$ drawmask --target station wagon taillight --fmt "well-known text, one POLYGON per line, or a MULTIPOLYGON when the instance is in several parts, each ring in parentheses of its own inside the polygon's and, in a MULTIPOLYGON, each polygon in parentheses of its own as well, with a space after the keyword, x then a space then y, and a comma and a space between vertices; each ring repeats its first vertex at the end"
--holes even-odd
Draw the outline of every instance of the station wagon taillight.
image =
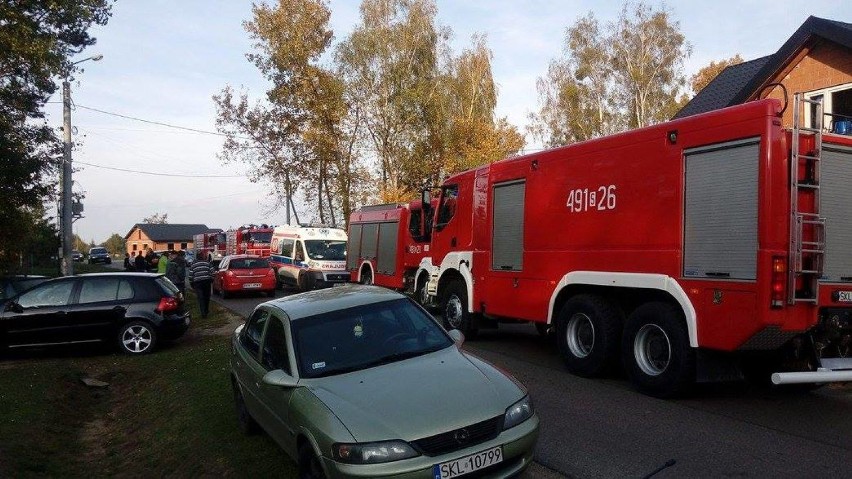
POLYGON ((772 287, 771 300, 771 308, 780 308, 784 306, 785 300, 785 287, 787 279, 786 274, 786 263, 784 257, 780 256, 773 256, 772 261, 772 279, 771 283, 772 287))
POLYGON ((178 299, 175 297, 167 296, 161 298, 156 309, 157 312, 165 313, 177 310, 179 307, 178 299))

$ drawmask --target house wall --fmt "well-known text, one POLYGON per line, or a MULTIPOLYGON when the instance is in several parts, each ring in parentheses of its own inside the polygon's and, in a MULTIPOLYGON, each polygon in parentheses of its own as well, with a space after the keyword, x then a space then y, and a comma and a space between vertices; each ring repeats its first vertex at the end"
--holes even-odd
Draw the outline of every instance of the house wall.
POLYGON ((127 253, 132 255, 135 251, 138 254, 147 250, 149 247, 156 251, 159 251, 172 249, 178 251, 182 249, 190 250, 194 249, 194 245, 192 239, 173 240, 163 241, 152 241, 140 228, 134 228, 131 233, 127 238, 126 243, 126 249, 127 253), (172 244, 171 249, 168 245, 172 244), (184 243, 186 247, 183 249, 184 243))
MULTIPOLYGON (((784 113, 782 122, 784 127, 792 127, 793 109, 793 94, 799 92, 807 92, 852 82, 852 50, 832 42, 822 41, 809 50, 807 54, 772 81, 784 84, 788 91, 790 104, 784 113)), ((784 101, 783 91, 778 87, 765 91, 761 98, 767 97, 774 98, 784 101)))

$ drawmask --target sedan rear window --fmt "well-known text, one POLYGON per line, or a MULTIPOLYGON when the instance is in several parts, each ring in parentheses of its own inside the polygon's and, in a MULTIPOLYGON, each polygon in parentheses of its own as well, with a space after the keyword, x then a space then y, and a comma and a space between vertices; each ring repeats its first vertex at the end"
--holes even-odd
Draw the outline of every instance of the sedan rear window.
POLYGON ((433 352, 451 346, 453 342, 440 327, 435 320, 406 297, 396 300, 383 302, 330 312, 293 321, 291 327, 301 377, 311 378, 327 376, 365 369, 433 352))
POLYGON ((268 268, 270 267, 269 263, 267 259, 257 258, 243 258, 239 259, 232 259, 229 264, 228 269, 253 269, 268 268))

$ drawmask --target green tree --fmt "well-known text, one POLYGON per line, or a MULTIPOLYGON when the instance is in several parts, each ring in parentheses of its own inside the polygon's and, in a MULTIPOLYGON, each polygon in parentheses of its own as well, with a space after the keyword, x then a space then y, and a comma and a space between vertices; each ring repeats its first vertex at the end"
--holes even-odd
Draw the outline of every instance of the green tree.
POLYGON ((279 0, 276 6, 254 5, 253 20, 243 23, 254 42, 254 52, 247 55, 272 86, 266 93, 266 101, 250 104, 247 93, 236 96, 229 86, 213 98, 218 112, 217 127, 228 136, 220 157, 225 161, 240 161, 252 164, 257 168, 250 179, 272 178, 278 197, 287 202, 288 216, 298 187, 314 200, 320 221, 337 223, 337 211, 347 218, 351 209, 350 199, 360 172, 353 136, 359 122, 349 122, 350 108, 345 102, 343 84, 338 74, 320 61, 332 41, 332 33, 328 26, 330 12, 323 0, 279 0))
POLYGON ((75 233, 73 236, 73 249, 82 253, 87 253, 90 246, 90 244, 88 243, 75 233))
MULTIPOLYGON (((56 79, 74 74, 71 57, 96 42, 87 32, 91 25, 105 25, 110 15, 111 6, 108 0, 6 0, 0 4, 0 139, 0 226, 0 245, 21 243, 34 226, 34 213, 41 211, 41 204, 51 193, 51 180, 59 165, 59 143, 52 129, 44 120, 43 108, 46 101, 57 89, 56 79)), ((0 267, 16 260, 13 248, 0 248, 0 267)))
POLYGON ((109 253, 113 255, 120 255, 126 253, 126 241, 123 236, 116 233, 113 233, 107 240, 99 245, 106 248, 109 253))
POLYGON ((684 61, 691 53, 691 46, 680 31, 679 24, 664 7, 657 10, 641 2, 634 5, 628 2, 623 5, 619 18, 602 29, 591 12, 566 30, 564 57, 552 61, 546 75, 538 80, 537 88, 541 104, 539 113, 531 115, 532 124, 530 132, 550 147, 610 134, 629 128, 641 127, 667 120, 682 104, 680 99, 686 81, 682 71, 684 61))
POLYGON ((338 48, 336 57, 346 80, 350 96, 362 112, 366 139, 379 162, 380 200, 395 201, 403 198, 423 185, 425 181, 422 157, 417 154, 429 148, 428 122, 435 119, 436 112, 430 109, 430 102, 437 100, 442 85, 438 65, 440 54, 445 51, 449 30, 440 28, 435 23, 437 8, 433 0, 364 0, 360 6, 361 22, 338 48))

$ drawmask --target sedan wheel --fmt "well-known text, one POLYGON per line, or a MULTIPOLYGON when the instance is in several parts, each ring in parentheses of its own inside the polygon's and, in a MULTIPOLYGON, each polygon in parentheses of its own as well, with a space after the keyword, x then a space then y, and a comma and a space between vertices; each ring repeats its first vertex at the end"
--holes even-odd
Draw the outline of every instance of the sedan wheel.
POLYGON ((299 470, 298 475, 299 479, 325 479, 326 477, 321 465, 318 457, 314 453, 311 447, 307 445, 303 445, 299 452, 299 457, 298 466, 299 470))
POLYGON ((148 353, 153 350, 157 340, 155 331, 149 323, 142 321, 133 321, 123 326, 120 331, 118 337, 120 349, 123 353, 135 355, 148 353))
POLYGON ((242 394, 236 380, 232 378, 232 386, 237 416, 238 427, 243 434, 248 435, 253 435, 259 431, 259 427, 257 423, 250 414, 247 408, 242 394))

